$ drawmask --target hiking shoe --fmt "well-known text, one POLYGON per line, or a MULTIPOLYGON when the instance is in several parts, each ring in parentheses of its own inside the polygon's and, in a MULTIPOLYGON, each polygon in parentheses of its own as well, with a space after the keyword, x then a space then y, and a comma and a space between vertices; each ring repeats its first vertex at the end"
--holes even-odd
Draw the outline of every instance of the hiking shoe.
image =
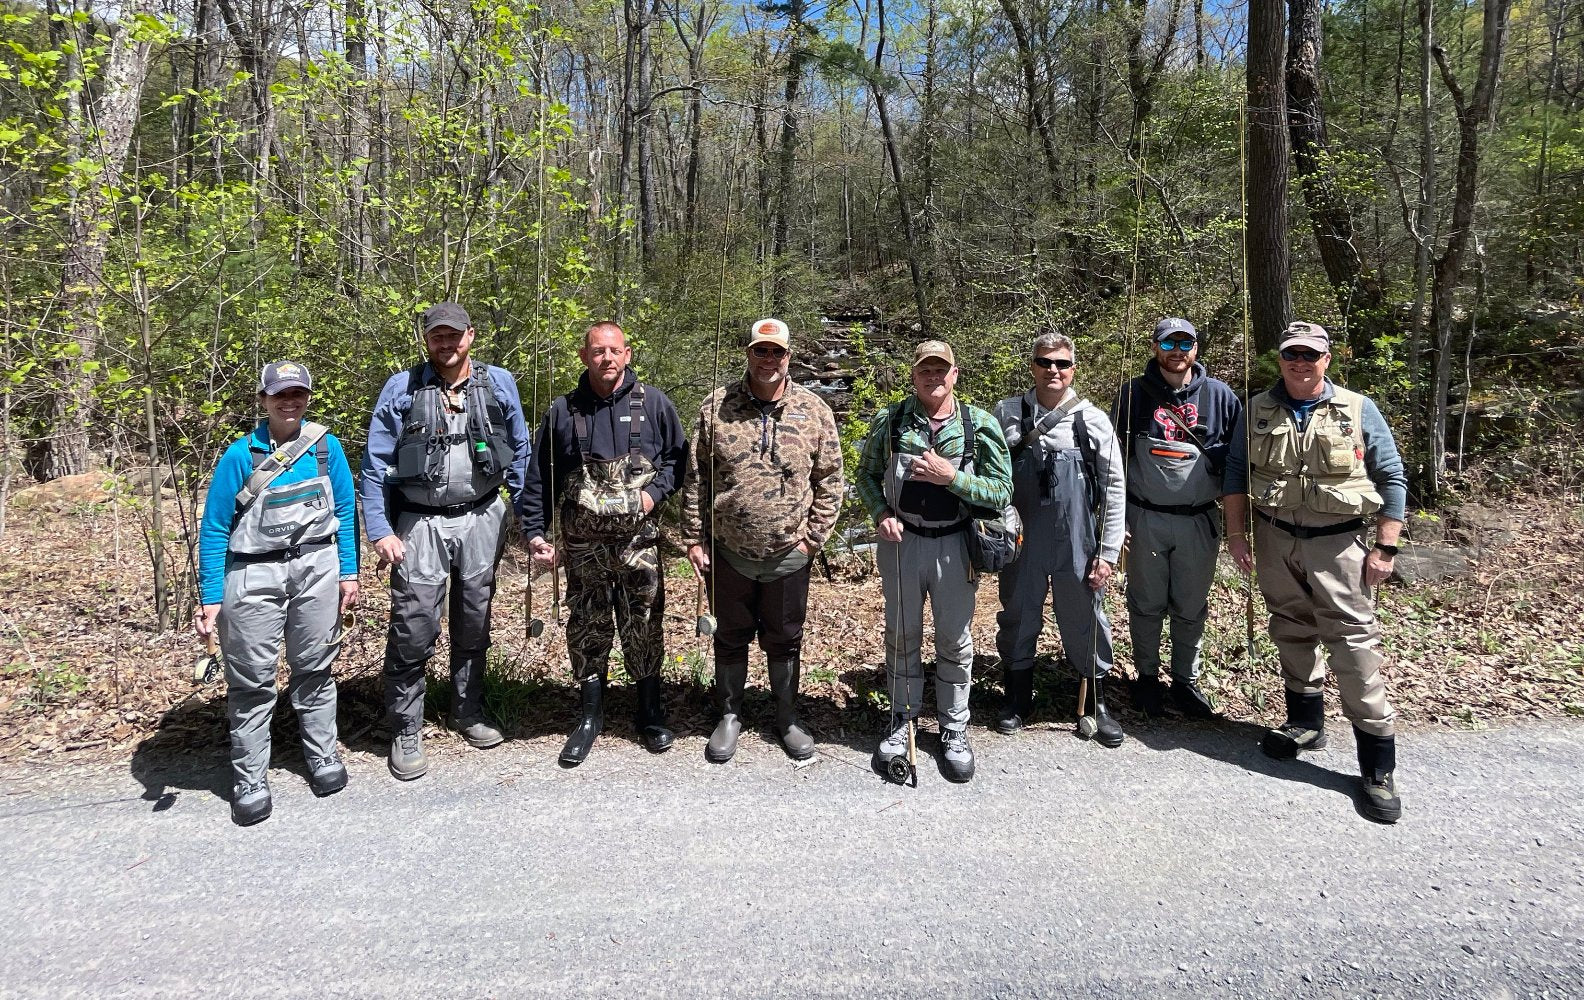
POLYGON ((1365 774, 1361 779, 1364 796, 1362 803, 1363 811, 1366 817, 1379 823, 1392 824, 1400 819, 1402 810, 1400 797, 1396 794, 1393 772, 1365 774))
POLYGON ((1289 721, 1279 728, 1270 730, 1261 741, 1261 749, 1266 755, 1275 759, 1287 760, 1296 759, 1300 752, 1322 750, 1327 743, 1324 729, 1309 729, 1300 724, 1289 721))
POLYGON ((426 775, 429 762, 423 748, 420 723, 406 727, 397 732, 391 743, 388 765, 393 776, 402 781, 414 780, 426 775))
POLYGON ((973 778, 975 770, 975 759, 970 746, 966 729, 946 729, 941 732, 942 761, 947 779, 956 783, 965 783, 973 778))
POLYGON ((319 797, 329 796, 344 789, 348 780, 347 769, 336 754, 324 757, 309 757, 307 761, 311 788, 314 794, 319 797))
POLYGON ((872 764, 879 774, 886 775, 892 759, 899 756, 903 757, 907 755, 909 722, 900 716, 894 715, 891 723, 892 727, 890 733, 881 741, 872 758, 872 764))
POLYGON ((1174 678, 1170 689, 1172 702, 1175 708, 1191 719, 1212 720, 1219 717, 1210 699, 1199 687, 1195 681, 1178 678, 1174 678))
POLYGON ((495 723, 481 715, 469 720, 453 720, 453 727, 466 742, 477 749, 488 749, 498 745, 504 740, 504 735, 495 723))
POLYGON ((1164 690, 1158 675, 1140 675, 1134 683, 1134 702, 1147 717, 1158 718, 1165 714, 1164 697, 1164 690))
POLYGON ((231 818, 237 826, 251 826, 270 817, 272 810, 272 799, 267 779, 257 782, 234 785, 231 807, 231 818))

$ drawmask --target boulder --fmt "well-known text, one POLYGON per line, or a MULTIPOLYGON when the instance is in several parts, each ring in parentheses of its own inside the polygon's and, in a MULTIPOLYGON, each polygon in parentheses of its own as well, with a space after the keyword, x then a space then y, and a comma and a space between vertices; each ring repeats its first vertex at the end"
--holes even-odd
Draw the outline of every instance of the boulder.
POLYGON ((1433 544, 1410 544, 1403 547, 1394 561, 1394 575, 1403 582, 1409 584, 1436 582, 1462 577, 1472 572, 1476 553, 1470 549, 1457 546, 1433 544))
POLYGON ((107 487, 112 484, 112 478, 106 472, 90 472, 60 478, 21 489, 12 494, 9 505, 16 510, 30 510, 69 513, 110 500, 111 494, 107 487))

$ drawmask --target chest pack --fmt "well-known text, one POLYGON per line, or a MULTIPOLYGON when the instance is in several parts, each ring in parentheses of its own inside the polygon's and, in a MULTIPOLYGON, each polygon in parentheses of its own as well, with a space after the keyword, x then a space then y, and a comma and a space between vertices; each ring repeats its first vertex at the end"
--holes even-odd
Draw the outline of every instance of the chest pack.
POLYGON ((445 394, 450 391, 435 383, 424 384, 425 363, 409 368, 407 391, 411 401, 402 417, 403 433, 397 449, 396 471, 387 477, 389 482, 400 484, 435 485, 445 482, 447 450, 465 444, 473 466, 488 480, 500 483, 516 456, 510 438, 507 410, 495 393, 488 366, 475 362, 465 388, 466 430, 452 431, 445 394))
MULTIPOLYGON (((976 573, 996 573, 1013 563, 1022 550, 1023 532, 1021 517, 1010 503, 999 511, 959 502, 967 509, 968 517, 961 529, 967 532, 966 540, 970 564, 976 573)), ((959 400, 957 404, 957 414, 963 429, 962 451, 958 458, 958 470, 970 469, 975 452, 975 430, 967 405, 959 400)), ((903 404, 898 404, 892 412, 890 420, 890 455, 898 454, 901 440, 903 404)))
POLYGON ((644 384, 636 382, 628 395, 628 447, 626 453, 607 460, 594 457, 592 447, 592 413, 573 407, 571 396, 567 400, 581 465, 573 474, 561 508, 562 527, 569 536, 594 539, 628 538, 644 532, 649 519, 642 507, 643 491, 656 477, 656 466, 643 454, 642 439, 646 394, 644 384))
POLYGON ((304 422, 297 439, 268 453, 249 448, 253 471, 237 496, 236 512, 228 542, 232 560, 240 562, 293 558, 302 551, 332 545, 340 524, 335 512, 329 473, 329 446, 323 439, 326 429, 321 425, 304 422), (275 487, 277 477, 311 451, 317 456, 317 476, 275 487))
MULTIPOLYGON (((285 445, 267 453, 249 447, 252 471, 236 498, 236 515, 245 513, 280 473, 291 466, 303 455, 314 449, 316 444, 329 432, 325 425, 305 420, 300 427, 298 437, 285 445)), ((329 476, 328 446, 318 449, 318 471, 320 476, 329 476)))

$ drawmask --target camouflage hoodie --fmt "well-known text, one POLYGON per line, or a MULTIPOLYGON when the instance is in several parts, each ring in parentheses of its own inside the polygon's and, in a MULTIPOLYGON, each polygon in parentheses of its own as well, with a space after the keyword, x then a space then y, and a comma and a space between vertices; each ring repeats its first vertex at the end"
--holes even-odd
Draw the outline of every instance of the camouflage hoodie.
POLYGON ((779 400, 762 408, 742 379, 713 392, 701 405, 684 493, 682 523, 684 545, 701 544, 711 535, 717 543, 746 558, 765 559, 785 553, 802 540, 819 549, 834 528, 844 488, 840 440, 832 412, 817 393, 790 382, 779 400))

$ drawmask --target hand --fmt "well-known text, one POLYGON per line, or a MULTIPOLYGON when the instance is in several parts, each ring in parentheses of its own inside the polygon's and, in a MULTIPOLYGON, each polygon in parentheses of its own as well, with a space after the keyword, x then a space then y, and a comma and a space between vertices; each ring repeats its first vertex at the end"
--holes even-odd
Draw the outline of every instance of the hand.
POLYGON ((203 606, 194 610, 194 618, 195 629, 199 637, 206 640, 215 632, 216 622, 221 606, 217 603, 203 606))
POLYGON ((902 522, 894 515, 888 515, 881 520, 877 527, 877 532, 880 539, 889 542, 898 543, 902 540, 903 532, 902 522))
POLYGON ((1086 581, 1091 590, 1098 591, 1103 589, 1113 574, 1115 566, 1103 558, 1095 557, 1092 562, 1086 581))
POLYGON ((1228 549, 1235 563, 1245 575, 1251 573, 1254 561, 1248 540, 1246 536, 1228 536, 1228 549))
POLYGON ((645 491, 640 491, 640 503, 643 514, 647 515, 655 508, 655 502, 652 496, 645 491))
POLYGON ((806 539, 799 541, 797 547, 798 551, 811 558, 817 551, 815 547, 806 539))
POLYGON ((340 603, 338 608, 343 615, 352 608, 358 605, 360 597, 359 581, 352 580, 339 582, 340 603))
POLYGON ((401 564, 404 559, 405 549, 402 541, 397 535, 389 535, 378 540, 373 543, 380 560, 381 568, 385 565, 397 566, 401 564))
POLYGON ((950 484, 954 478, 956 470, 953 464, 935 452, 933 448, 914 458, 910 465, 909 478, 943 486, 950 484))
POLYGON ((1372 547, 1365 560, 1364 573, 1365 583, 1370 587, 1377 587, 1389 579, 1394 570, 1394 557, 1386 554, 1372 547))
POLYGON ((688 548, 686 554, 689 561, 692 565, 697 578, 703 579, 705 573, 709 571, 711 564, 710 556, 701 545, 695 544, 688 548))
POLYGON ((536 537, 529 542, 529 548, 534 562, 540 565, 553 568, 558 563, 558 554, 556 548, 541 537, 536 537))

